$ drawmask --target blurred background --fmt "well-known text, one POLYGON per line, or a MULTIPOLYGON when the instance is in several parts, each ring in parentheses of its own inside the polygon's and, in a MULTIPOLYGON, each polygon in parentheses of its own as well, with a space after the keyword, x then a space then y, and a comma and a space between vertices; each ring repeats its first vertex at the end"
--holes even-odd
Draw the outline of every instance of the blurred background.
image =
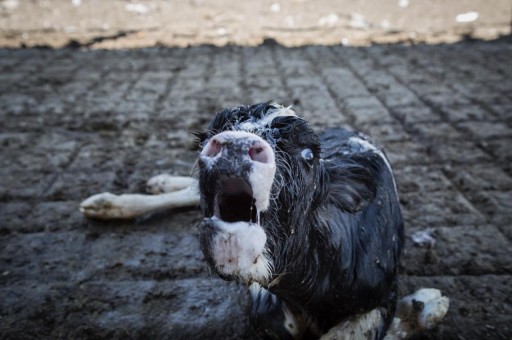
POLYGON ((354 0, 350 1, 314 0, 277 0, 251 1, 229 0, 158 0, 138 1, 116 0, 0 0, 0 47, 29 47, 36 46, 59 47, 67 46, 99 48, 129 48, 159 46, 183 46, 203 44, 211 44, 222 46, 227 44, 248 45, 259 45, 266 39, 273 39, 284 46, 297 46, 309 44, 348 45, 356 46, 377 43, 409 42, 414 43, 450 43, 465 39, 493 39, 511 33, 512 5, 511 0, 458 0, 454 1, 434 0, 354 0))

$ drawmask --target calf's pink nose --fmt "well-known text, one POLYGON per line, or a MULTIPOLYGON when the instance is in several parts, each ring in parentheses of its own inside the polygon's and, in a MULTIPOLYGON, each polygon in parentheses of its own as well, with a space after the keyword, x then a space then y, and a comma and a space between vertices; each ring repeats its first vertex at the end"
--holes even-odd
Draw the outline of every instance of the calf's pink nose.
POLYGON ((230 149, 234 150, 236 149, 242 154, 236 155, 230 154, 231 157, 236 157, 238 156, 243 157, 247 154, 251 160, 255 162, 266 163, 273 163, 273 151, 268 143, 258 136, 248 132, 238 131, 226 131, 228 132, 223 132, 211 138, 207 144, 202 150, 201 155, 205 157, 214 158, 221 154, 224 149, 230 149))

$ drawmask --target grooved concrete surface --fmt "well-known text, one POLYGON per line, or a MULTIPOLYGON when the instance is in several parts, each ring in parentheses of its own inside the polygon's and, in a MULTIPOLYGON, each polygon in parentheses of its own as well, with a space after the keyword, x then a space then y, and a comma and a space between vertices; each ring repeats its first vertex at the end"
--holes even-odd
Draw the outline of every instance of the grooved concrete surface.
POLYGON ((85 220, 77 210, 79 202, 95 192, 143 192, 145 179, 160 173, 188 174, 195 158, 189 132, 203 127, 213 113, 223 107, 273 99, 285 105, 291 104, 318 129, 342 125, 368 132, 384 145, 396 171, 408 236, 427 229, 437 241, 432 248, 418 247, 408 238, 402 266, 402 295, 421 287, 439 287, 451 300, 450 311, 442 325, 422 336, 433 339, 510 339, 512 335, 512 42, 504 40, 431 46, 309 47, 290 49, 270 44, 254 47, 208 47, 103 51, 99 50, 0 50, 0 217, 0 339, 60 338, 252 339, 246 316, 249 296, 243 286, 225 282, 210 274, 199 250, 195 225, 201 218, 198 210, 163 211, 131 222, 101 222, 85 220))

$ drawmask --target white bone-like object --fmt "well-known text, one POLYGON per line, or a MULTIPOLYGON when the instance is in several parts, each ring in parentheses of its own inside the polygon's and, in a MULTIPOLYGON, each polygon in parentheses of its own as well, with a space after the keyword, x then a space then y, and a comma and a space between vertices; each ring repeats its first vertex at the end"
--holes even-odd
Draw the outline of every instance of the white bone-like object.
POLYGON ((100 219, 128 219, 137 217, 152 211, 158 210, 197 206, 199 203, 199 194, 196 180, 190 177, 160 175, 149 180, 147 186, 151 192, 166 192, 158 195, 130 194, 115 195, 107 192, 94 195, 83 201, 80 205, 80 210, 86 217, 100 219))

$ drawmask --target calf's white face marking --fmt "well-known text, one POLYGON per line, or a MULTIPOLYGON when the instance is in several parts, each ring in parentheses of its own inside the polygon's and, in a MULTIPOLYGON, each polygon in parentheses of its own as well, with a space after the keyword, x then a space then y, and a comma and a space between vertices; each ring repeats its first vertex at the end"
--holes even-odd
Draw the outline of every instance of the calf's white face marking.
POLYGON ((267 238, 264 230, 258 224, 246 222, 237 222, 227 223, 213 216, 212 221, 217 229, 212 244, 212 252, 216 267, 219 272, 229 275, 234 275, 245 281, 253 280, 259 282, 266 282, 270 273, 271 267, 271 263, 266 254, 265 246, 267 238))
POLYGON ((256 121, 249 121, 242 123, 238 127, 239 129, 247 131, 252 131, 270 126, 273 120, 278 117, 293 116, 297 116, 295 112, 291 108, 291 106, 285 107, 280 105, 274 104, 275 108, 271 110, 262 118, 256 121))
MULTIPOLYGON (((264 230, 260 225, 260 213, 268 210, 271 189, 274 179, 276 168, 274 151, 268 143, 260 137, 247 131, 225 131, 214 136, 210 139, 201 152, 200 157, 206 166, 205 171, 210 171, 220 159, 232 161, 234 166, 243 162, 251 165, 246 179, 252 190, 257 219, 257 223, 242 221, 227 222, 222 220, 219 214, 215 214, 210 220, 215 229, 211 246, 211 250, 217 271, 222 273, 236 276, 241 280, 253 280, 264 283, 269 279, 272 263, 267 256, 267 252, 265 246, 267 238, 264 230), (229 143, 236 143, 247 153, 239 154, 230 154, 229 143)), ((218 203, 216 199, 215 204, 217 209, 218 203)))
POLYGON ((275 156, 272 147, 264 140, 260 137, 252 133, 244 131, 226 131, 212 137, 201 152, 200 156, 207 166, 207 170, 214 166, 216 161, 221 157, 233 157, 227 154, 227 150, 222 146, 228 143, 244 143, 251 144, 246 155, 233 155, 235 157, 241 157, 244 159, 252 161, 252 167, 247 179, 253 191, 253 196, 258 213, 267 211, 270 199, 270 192, 276 171, 275 156))
POLYGON ((215 266, 220 273, 237 276, 240 281, 254 281, 264 284, 268 283, 273 265, 266 247, 267 236, 260 223, 260 213, 269 209, 271 189, 274 181, 276 169, 276 164, 274 151, 268 142, 258 136, 258 132, 268 129, 275 118, 287 116, 296 116, 295 112, 289 108, 274 104, 274 109, 271 110, 262 118, 234 124, 234 131, 224 131, 212 137, 204 147, 199 156, 206 167, 202 171, 210 171, 219 159, 223 158, 229 162, 231 157, 239 158, 232 163, 239 164, 243 161, 252 164, 245 178, 251 187, 257 219, 257 223, 242 221, 227 222, 221 219, 218 213, 209 219, 215 230, 211 244, 211 251, 215 266), (227 143, 242 143, 247 151, 244 155, 230 155, 227 143))

